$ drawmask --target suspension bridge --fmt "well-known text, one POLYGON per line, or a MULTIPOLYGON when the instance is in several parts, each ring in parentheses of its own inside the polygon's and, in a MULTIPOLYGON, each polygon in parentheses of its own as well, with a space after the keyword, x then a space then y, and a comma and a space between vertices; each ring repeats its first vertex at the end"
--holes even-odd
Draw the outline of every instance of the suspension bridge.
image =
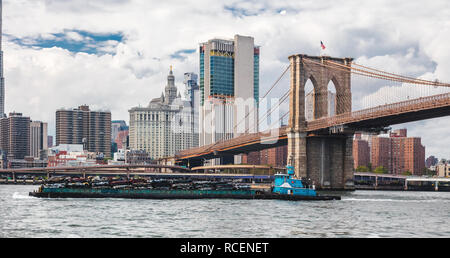
MULTIPOLYGON (((208 145, 179 152, 174 158, 177 163, 190 167, 202 165, 203 160, 247 153, 283 145, 288 145, 288 163, 294 166, 298 176, 311 178, 320 189, 354 189, 352 146, 354 132, 369 132, 378 133, 389 130, 388 126, 404 123, 446 116, 450 115, 450 84, 434 80, 430 80, 395 74, 355 63, 352 58, 338 58, 326 56, 311 56, 299 54, 289 57, 290 64, 264 95, 263 99, 276 89, 283 77, 290 73, 289 88, 269 110, 259 117, 259 124, 268 121, 268 117, 276 111, 280 113, 280 106, 289 99, 289 110, 262 132, 250 133, 246 130, 241 134, 234 132, 235 138, 221 141, 208 145), (352 111, 352 75, 367 79, 385 82, 389 87, 379 88, 376 93, 362 96, 358 103, 361 108, 352 111), (313 86, 313 119, 308 121, 305 117, 305 86, 309 80, 313 86), (334 105, 335 114, 329 114, 328 86, 332 81, 336 91, 334 105), (275 127, 288 116, 288 125, 275 127)), ((234 126, 235 130, 242 121, 234 126)), ((247 115, 257 110, 253 109, 247 115)))

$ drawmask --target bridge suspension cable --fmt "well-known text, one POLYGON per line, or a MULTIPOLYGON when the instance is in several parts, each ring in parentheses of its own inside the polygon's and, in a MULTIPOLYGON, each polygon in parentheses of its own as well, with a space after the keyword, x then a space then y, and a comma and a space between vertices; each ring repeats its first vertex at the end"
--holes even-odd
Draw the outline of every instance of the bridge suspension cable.
MULTIPOLYGON (((289 96, 290 90, 288 90, 281 98, 276 105, 270 108, 262 117, 262 119, 259 119, 258 123, 258 127, 260 126, 262 122, 266 120, 273 112, 274 111, 283 103, 287 100, 289 96)), ((248 133, 249 128, 247 128, 246 133, 248 133)))
MULTIPOLYGON (((407 79, 408 80, 412 80, 421 81, 427 83, 431 82, 429 81, 417 78, 410 77, 406 76, 400 75, 395 74, 380 70, 372 68, 355 63, 352 63, 352 65, 360 67, 366 69, 381 73, 395 76, 407 79)), ((434 83, 438 82, 436 81, 432 82, 434 83)))
POLYGON ((290 113, 288 109, 287 113, 286 111, 285 114, 283 114, 278 121, 276 121, 269 126, 269 130, 278 123, 282 123, 283 119, 290 113))
MULTIPOLYGON (((316 65, 324 67, 328 69, 360 76, 360 77, 377 79, 397 83, 400 85, 391 84, 390 83, 379 88, 379 84, 374 84, 376 92, 366 95, 355 100, 359 101, 360 105, 367 108, 398 102, 405 101, 412 99, 433 95, 445 93, 450 89, 450 83, 422 79, 409 76, 401 75, 362 65, 352 62, 350 65, 337 62, 333 60, 326 60, 326 59, 319 61, 306 58, 302 58, 302 62, 306 65, 316 65)), ((350 92, 347 97, 345 92, 342 97, 336 94, 337 110, 339 103, 348 103, 352 99, 350 92), (341 101, 337 101, 340 97, 341 101)))
MULTIPOLYGON (((285 69, 281 75, 269 89, 263 96, 262 98, 264 99, 275 87, 277 85, 287 72, 291 66, 290 63, 286 69, 285 69)), ((253 114, 255 110, 255 106, 250 110, 252 111, 248 112, 244 118, 240 120, 240 122, 235 125, 233 129, 233 131, 244 121, 245 121, 252 112, 253 114)), ((246 130, 247 132, 249 131, 247 130, 246 130)))
MULTIPOLYGON (((278 78, 269 89, 263 96, 262 98, 265 98, 278 84, 285 75, 289 70, 291 66, 290 63, 278 78)), ((250 114, 255 112, 255 106, 253 106, 251 110, 246 114, 244 118, 239 121, 233 128, 233 133, 239 125, 248 118, 250 114)), ((218 144, 223 142, 227 139, 223 138, 217 141, 208 148, 207 151, 211 150, 214 147, 218 144)), ((247 133, 249 129, 247 127, 246 132, 247 133)))
POLYGON ((355 67, 342 64, 328 60, 324 60, 324 62, 319 62, 307 59, 302 59, 304 61, 333 69, 373 78, 399 82, 415 84, 432 86, 443 87, 450 87, 450 83, 442 83, 438 81, 432 81, 410 77, 396 74, 376 69, 357 64, 358 63, 352 63, 355 67))

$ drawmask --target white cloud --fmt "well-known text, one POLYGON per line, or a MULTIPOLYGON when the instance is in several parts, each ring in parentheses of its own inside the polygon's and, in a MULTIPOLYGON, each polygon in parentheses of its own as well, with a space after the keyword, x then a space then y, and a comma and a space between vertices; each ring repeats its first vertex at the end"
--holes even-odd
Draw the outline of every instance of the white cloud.
POLYGON ((67 32, 65 35, 68 40, 79 41, 83 41, 87 39, 78 33, 73 31, 70 32, 67 32))
MULTIPOLYGON (((114 119, 128 120, 128 109, 138 105, 147 105, 152 98, 159 97, 165 84, 169 65, 173 65, 178 87, 182 88, 183 72, 199 72, 198 52, 182 55, 187 59, 171 58, 178 50, 197 49, 199 43, 215 37, 231 38, 236 34, 254 36, 257 45, 261 46, 260 80, 262 93, 268 89, 287 65, 289 55, 299 53, 314 55, 320 54, 320 40, 324 41, 330 55, 354 57, 359 63, 402 74, 450 81, 450 45, 450 26, 448 15, 449 4, 446 0, 426 2, 414 1, 339 1, 209 1, 205 0, 185 1, 110 0, 88 1, 84 0, 3 0, 3 33, 31 41, 41 38, 55 41, 54 34, 72 31, 64 36, 90 44, 97 43, 75 31, 86 31, 92 33, 121 33, 125 36, 122 42, 106 41, 96 46, 103 54, 72 53, 61 48, 35 49, 22 47, 5 37, 3 42, 6 85, 6 111, 16 110, 35 119, 49 122, 50 132, 54 133, 55 109, 88 104, 97 108, 110 108, 114 119)), ((353 96, 357 101, 364 95, 374 93, 391 84, 369 82, 355 78, 353 86, 353 96)), ((442 126, 450 127, 449 117, 411 124, 411 132, 420 132, 421 127, 433 131, 431 124, 438 123, 442 126)), ((450 150, 444 147, 434 148, 430 146, 435 143, 424 136, 423 141, 427 148, 427 154, 450 158, 450 150)), ((450 136, 442 135, 442 142, 450 143, 450 136)))

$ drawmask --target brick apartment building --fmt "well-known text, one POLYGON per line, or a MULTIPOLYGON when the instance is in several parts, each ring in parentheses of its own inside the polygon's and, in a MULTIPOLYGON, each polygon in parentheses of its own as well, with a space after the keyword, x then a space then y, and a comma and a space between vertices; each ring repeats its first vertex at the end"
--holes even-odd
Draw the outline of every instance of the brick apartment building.
POLYGON ((353 142, 353 147, 354 167, 355 169, 361 166, 363 166, 368 167, 370 162, 370 149, 369 144, 367 141, 360 139, 355 139, 353 142))
POLYGON ((16 113, 14 112, 9 114, 9 117, 0 119, 0 149, 6 152, 9 159, 23 159, 30 154, 30 118, 22 116, 22 113, 16 113))
POLYGON ((285 167, 287 164, 287 146, 281 146, 277 147, 254 152, 251 152, 247 154, 242 156, 242 164, 259 165, 269 165, 275 167, 285 167))
POLYGON ((402 174, 406 172, 409 172, 414 175, 422 175, 425 167, 425 148, 421 143, 421 138, 415 137, 407 137, 407 129, 400 129, 390 133, 389 137, 381 137, 375 136, 371 138, 371 146, 369 147, 366 141, 359 139, 355 139, 353 145, 353 152, 355 164, 355 168, 361 165, 368 164, 366 155, 368 152, 368 147, 370 150, 370 162, 374 170, 377 167, 382 166, 387 169, 390 174, 402 174))
POLYGON ((91 111, 88 106, 84 105, 77 108, 71 109, 61 109, 56 111, 56 145, 65 144, 83 144, 85 150, 96 153, 103 153, 106 158, 111 157, 111 113, 108 111, 91 111))
POLYGON ((372 143, 370 151, 370 156, 371 160, 372 168, 376 169, 374 168, 381 166, 389 170, 389 169, 391 165, 391 151, 390 138, 384 137, 373 137, 372 139, 372 143))

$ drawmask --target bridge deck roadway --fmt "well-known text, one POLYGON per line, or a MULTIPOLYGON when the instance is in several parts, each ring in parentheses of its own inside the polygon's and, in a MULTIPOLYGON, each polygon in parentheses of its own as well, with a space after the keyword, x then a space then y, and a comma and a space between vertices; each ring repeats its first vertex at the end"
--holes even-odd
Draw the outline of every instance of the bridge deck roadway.
MULTIPOLYGON (((325 135, 330 135, 330 128, 338 126, 341 126, 354 131, 362 131, 385 127, 392 125, 446 116, 450 116, 450 93, 436 95, 390 104, 362 110, 307 122, 307 126, 306 130, 309 134, 314 135, 320 134, 325 135)), ((201 158, 208 159, 220 156, 221 152, 233 155, 285 145, 287 144, 287 132, 288 128, 286 126, 275 130, 243 135, 237 137, 226 141, 187 150, 181 151, 174 157, 178 160, 201 159, 201 158)))
POLYGON ((436 95, 390 104, 339 115, 315 120, 307 123, 307 131, 313 131, 326 129, 332 126, 344 125, 347 127, 358 129, 359 128, 364 129, 368 128, 381 127, 398 124, 446 116, 450 115, 450 93, 436 95))

